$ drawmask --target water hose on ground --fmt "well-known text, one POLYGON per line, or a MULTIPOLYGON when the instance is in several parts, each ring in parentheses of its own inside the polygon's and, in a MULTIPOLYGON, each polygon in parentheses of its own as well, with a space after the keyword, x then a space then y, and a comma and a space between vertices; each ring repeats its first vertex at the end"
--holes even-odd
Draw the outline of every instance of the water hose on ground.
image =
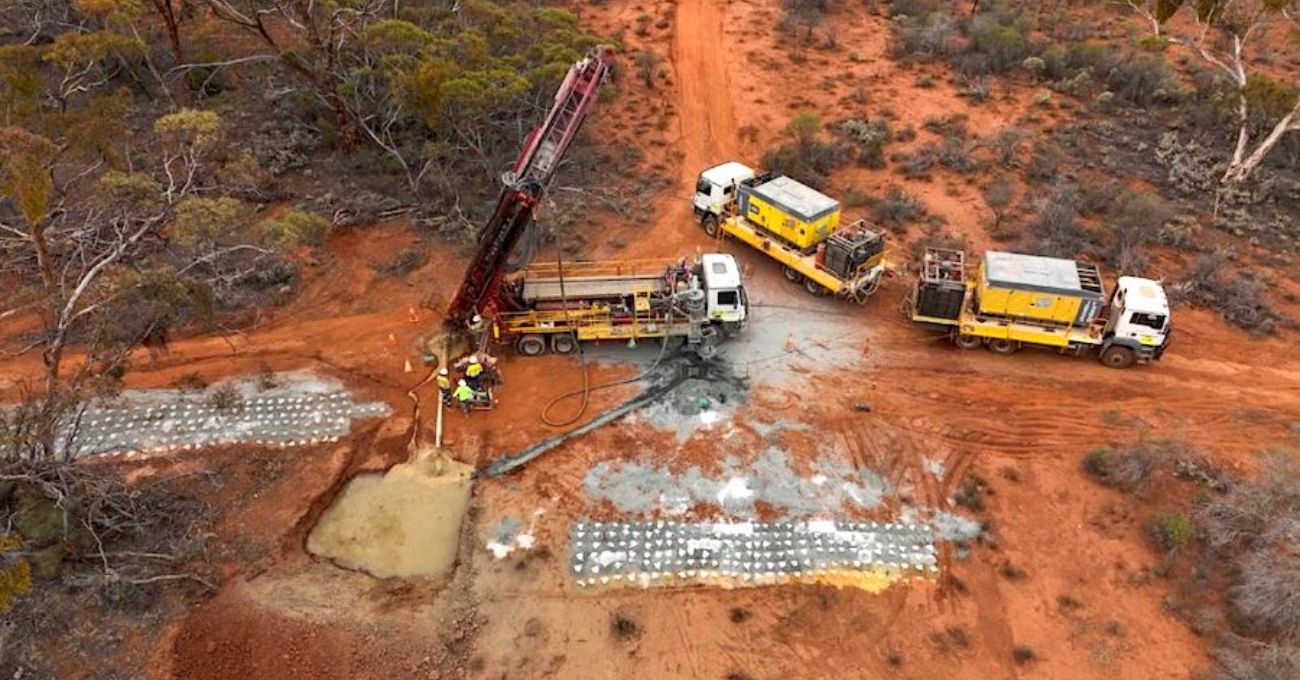
MULTIPOLYGON (((574 342, 578 345, 578 349, 583 382, 581 387, 559 395, 554 398, 541 410, 540 417, 543 423, 551 427, 566 427, 580 420, 589 406, 591 393, 612 387, 639 381, 651 375, 658 367, 666 353, 670 338, 665 334, 658 356, 646 370, 635 376, 598 385, 594 387, 590 386, 589 368, 585 356, 585 352, 580 342, 574 336, 574 342), (553 420, 549 415, 550 411, 559 403, 577 395, 582 395, 579 407, 570 418, 563 420, 553 420)), ((566 326, 569 326, 568 307, 562 257, 562 248, 557 248, 557 265, 559 276, 561 303, 565 314, 566 326)), ((668 311, 667 327, 671 329, 673 312, 670 304, 668 311)))
POLYGON ((672 391, 688 379, 688 372, 680 371, 676 376, 662 384, 651 387, 624 403, 601 414, 574 430, 549 438, 515 455, 501 458, 473 474, 474 478, 485 476, 498 477, 514 471, 536 458, 570 440, 610 423, 635 410, 647 405, 672 391))

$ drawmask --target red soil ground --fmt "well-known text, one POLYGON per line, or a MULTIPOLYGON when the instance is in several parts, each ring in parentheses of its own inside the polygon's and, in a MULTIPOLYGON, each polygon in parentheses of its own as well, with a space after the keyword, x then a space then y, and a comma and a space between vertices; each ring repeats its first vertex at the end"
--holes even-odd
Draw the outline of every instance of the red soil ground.
MULTIPOLYGON (((898 585, 882 594, 809 587, 577 593, 566 576, 568 525, 575 517, 609 512, 583 496, 582 478, 595 462, 631 458, 679 467, 717 464, 715 442, 694 440, 685 447, 644 423, 614 425, 564 447, 513 477, 478 482, 458 571, 448 584, 374 580, 311 558, 302 547, 305 531, 343 480, 359 471, 386 467, 405 456, 406 388, 423 376, 402 372, 415 338, 438 321, 420 302, 451 293, 464 254, 440 250, 405 283, 377 275, 368 267, 415 240, 403 224, 369 226, 333 236, 297 300, 245 335, 180 340, 152 366, 142 353, 129 386, 165 386, 190 371, 209 379, 306 367, 338 376, 365 396, 386 400, 398 414, 388 423, 366 425, 339 447, 270 452, 281 472, 260 482, 245 472, 213 501, 224 509, 217 536, 226 576, 216 597, 168 624, 159 636, 129 642, 124 659, 148 659, 149 676, 190 678, 543 677, 626 678, 943 677, 958 664, 967 677, 1185 678, 1208 665, 1204 644, 1161 608, 1171 585, 1154 575, 1159 558, 1143 545, 1142 517, 1131 499, 1092 484, 1079 472, 1079 461, 1093 446, 1171 435, 1200 448, 1226 469, 1249 470, 1257 450, 1296 444, 1293 427, 1300 419, 1300 351, 1292 334, 1261 340, 1232 329, 1208 312, 1178 309, 1176 344, 1158 366, 1111 371, 1090 360, 1027 352, 1011 358, 957 351, 905 322, 899 312, 907 282, 896 278, 864 309, 814 300, 784 283, 771 262, 706 238, 691 221, 688 196, 700 169, 732 158, 755 164, 797 110, 851 114, 843 98, 855 87, 867 87, 871 111, 887 107, 916 126, 931 114, 965 111, 973 128, 995 129, 1024 114, 1026 95, 972 108, 947 85, 921 90, 885 56, 886 21, 859 8, 839 8, 827 19, 838 27, 836 51, 805 50, 802 64, 791 63, 774 32, 779 2, 612 2, 582 7, 583 21, 599 32, 624 30, 627 49, 658 52, 667 75, 651 91, 626 78, 618 98, 592 116, 595 133, 639 145, 646 161, 676 181, 645 221, 603 225, 611 236, 592 256, 673 256, 699 248, 729 248, 744 262, 755 303, 835 314, 853 332, 835 339, 800 336, 800 340, 870 348, 861 370, 814 365, 796 353, 777 359, 807 374, 807 384, 774 384, 752 393, 748 407, 851 443, 859 463, 881 471, 921 503, 947 508, 965 473, 978 472, 994 490, 981 516, 996 540, 949 564, 945 581, 898 585), (532 517, 539 550, 496 562, 481 548, 488 528, 503 516, 532 517), (615 613, 637 622, 637 632, 621 639, 609 629, 615 613), (1033 648, 1039 660, 1018 666, 1011 651, 1019 644, 1033 648), (921 472, 922 456, 945 463, 939 480, 921 472), (652 16, 646 36, 631 32, 643 12, 652 16), (234 547, 242 542, 258 547, 247 560, 234 547), (757 127, 756 142, 740 139, 745 125, 757 127), (1007 579, 1007 564, 1025 575, 1007 579)), ((477 465, 554 433, 536 415, 550 398, 581 383, 572 358, 508 359, 499 409, 448 420, 448 445, 455 457, 477 465)), ((907 186, 975 243, 985 243, 976 187, 935 183, 907 186)), ((249 464, 240 452, 200 453, 136 464, 139 474, 217 466, 236 471, 249 464)), ((835 186, 879 192, 901 180, 889 173, 851 169, 834 177, 835 186)), ((29 355, 0 364, 0 392, 39 370, 39 357, 29 355)), ((780 440, 804 464, 817 455, 815 438, 792 436, 780 440)), ((595 394, 589 415, 618 402, 626 390, 595 394)), ((593 383, 624 375, 628 369, 596 366, 593 383)), ((89 668, 69 666, 67 677, 88 676, 89 668)))

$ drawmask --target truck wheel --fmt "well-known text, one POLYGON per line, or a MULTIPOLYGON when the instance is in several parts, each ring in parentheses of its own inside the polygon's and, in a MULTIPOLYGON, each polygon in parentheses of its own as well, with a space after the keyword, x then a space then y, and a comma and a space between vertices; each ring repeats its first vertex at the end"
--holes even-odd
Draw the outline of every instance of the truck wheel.
POLYGON ((516 341, 516 349, 519 354, 526 356, 538 356, 544 354, 547 349, 545 339, 537 335, 523 335, 516 341))
POLYGON ((698 344, 695 348, 697 355, 702 359, 707 361, 713 359, 718 354, 718 345, 714 342, 705 341, 698 344))
POLYGON ((665 352, 679 349, 685 344, 686 340, 683 336, 666 336, 658 339, 658 342, 665 352))
POLYGON ((983 341, 977 336, 966 334, 958 334, 953 337, 953 342, 955 346, 961 349, 968 350, 979 348, 983 341))
POLYGON ((551 336, 551 347, 552 351, 558 354, 569 354, 573 352, 577 349, 577 341, 570 333, 562 333, 551 336))
POLYGON ((1126 368, 1135 363, 1136 355, 1134 351, 1128 347, 1118 346, 1111 346, 1103 351, 1100 358, 1102 363, 1108 367, 1119 369, 1126 368))
POLYGON ((807 279, 804 283, 806 290, 813 295, 820 297, 826 295, 828 291, 819 284, 811 279, 807 279))
POLYGON ((1008 355, 1017 351, 1019 347, 1018 343, 1004 338, 996 338, 990 340, 987 346, 990 351, 997 354, 1008 355))
POLYGON ((803 282, 803 276, 801 273, 789 266, 783 266, 782 272, 786 280, 796 284, 803 282))
POLYGON ((716 238, 719 232, 719 225, 716 215, 710 214, 704 217, 702 224, 704 230, 708 236, 716 238))

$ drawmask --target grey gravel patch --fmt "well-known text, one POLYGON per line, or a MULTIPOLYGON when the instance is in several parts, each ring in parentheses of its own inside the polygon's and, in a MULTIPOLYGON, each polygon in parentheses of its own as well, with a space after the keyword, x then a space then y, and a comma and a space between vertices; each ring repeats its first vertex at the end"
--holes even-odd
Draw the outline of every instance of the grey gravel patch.
POLYGON ((684 382, 663 399, 641 409, 629 419, 646 422, 659 429, 674 432, 678 443, 683 444, 698 433, 712 433, 723 432, 730 426, 736 407, 744 403, 746 392, 745 386, 736 380, 718 379, 706 380, 693 378, 684 382))
POLYGON ((807 582, 872 574, 895 578, 934 575, 939 570, 932 528, 924 524, 832 521, 788 522, 683 523, 660 521, 626 522, 591 522, 580 519, 571 529, 570 574, 580 587, 619 585, 662 586, 699 584, 737 586, 751 586, 795 582, 807 582))
POLYGON ((60 447, 71 445, 74 456, 130 454, 245 443, 272 446, 293 446, 336 440, 349 432, 354 419, 389 416, 391 409, 382 402, 355 403, 340 382, 307 373, 276 374, 273 387, 262 389, 258 378, 219 382, 199 391, 159 390, 136 390, 124 392, 116 398, 92 402, 76 423, 70 420, 61 426, 60 447))
POLYGON ((711 505, 739 517, 754 517, 756 503, 763 502, 784 513, 785 518, 795 519, 836 512, 845 507, 865 509, 875 509, 893 489, 885 479, 873 471, 853 469, 843 458, 828 456, 812 462, 812 476, 802 476, 793 469, 789 453, 771 446, 747 467, 728 456, 718 474, 710 474, 695 466, 677 475, 666 468, 625 461, 603 462, 592 467, 584 479, 584 489, 591 499, 608 501, 624 513, 646 514, 657 511, 670 515, 683 513, 695 504, 711 505))
POLYGON ((983 532, 983 528, 980 522, 955 514, 939 511, 934 513, 930 521, 940 539, 951 541, 970 541, 979 537, 983 532))
POLYGON ((512 516, 505 516, 495 525, 489 530, 490 540, 503 544, 508 544, 512 542, 519 533, 523 525, 521 520, 512 516))

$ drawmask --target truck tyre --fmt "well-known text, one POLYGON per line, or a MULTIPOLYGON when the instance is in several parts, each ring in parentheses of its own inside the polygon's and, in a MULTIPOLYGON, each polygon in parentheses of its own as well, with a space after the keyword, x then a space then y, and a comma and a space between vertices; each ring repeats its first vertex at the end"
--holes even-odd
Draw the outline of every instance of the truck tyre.
POLYGON ((987 346, 990 351, 996 354, 1007 355, 1014 353, 1020 348, 1018 342, 1003 338, 994 338, 989 341, 987 346))
POLYGON ((657 339, 664 352, 678 350, 685 344, 686 340, 684 336, 667 336, 657 339))
POLYGON ((802 283, 803 279, 803 275, 801 273, 789 266, 783 266, 782 272, 786 280, 796 284, 802 283))
POLYGON ((1108 367, 1119 369, 1126 368, 1134 364, 1136 359, 1136 354, 1131 348, 1115 345, 1105 349, 1102 353, 1100 358, 1102 363, 1108 367))
POLYGON ((519 354, 526 356, 539 356, 546 353, 547 347, 545 340, 540 335, 521 335, 516 342, 516 349, 519 354))
POLYGON ((718 346, 716 342, 705 341, 698 344, 695 348, 697 355, 702 359, 707 361, 713 359, 718 354, 718 346))
POLYGON ((813 295, 818 297, 825 296, 829 291, 812 279, 807 279, 804 283, 806 290, 813 295))
POLYGON ((953 337, 953 344, 961 349, 968 350, 980 348, 982 341, 978 336, 967 334, 958 334, 953 337))
POLYGON ((702 223, 704 230, 708 236, 717 238, 719 232, 719 226, 717 216, 712 214, 708 214, 703 218, 702 223))
POLYGON ((551 341, 551 350, 557 354, 570 354, 576 350, 578 342, 571 333, 560 333, 552 336, 551 341))

